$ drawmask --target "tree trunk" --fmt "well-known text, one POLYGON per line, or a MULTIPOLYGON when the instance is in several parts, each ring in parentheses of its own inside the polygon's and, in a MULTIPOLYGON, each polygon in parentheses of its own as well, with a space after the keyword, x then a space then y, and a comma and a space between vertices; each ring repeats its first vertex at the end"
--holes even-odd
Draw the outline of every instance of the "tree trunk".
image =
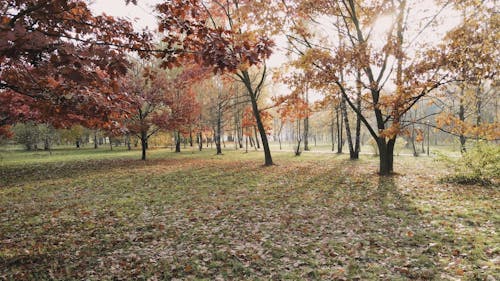
POLYGON ((44 150, 48 150, 46 151, 50 150, 50 142, 48 137, 47 136, 44 140, 44 150))
POLYGON ((413 123, 412 125, 412 129, 410 141, 411 141, 412 148, 413 152, 413 156, 416 157, 418 156, 418 152, 416 148, 415 141, 415 128, 413 123))
POLYGON ((97 149, 98 147, 97 132, 98 131, 94 131, 94 149, 97 149))
POLYGON ((262 144, 265 156, 265 166, 269 166, 273 165, 273 162, 271 153, 266 133, 264 126, 261 119, 260 113, 258 109, 257 101, 253 98, 252 99, 252 106, 256 120, 257 124, 257 127, 261 136, 262 144))
MULTIPOLYGON (((361 120, 360 116, 356 113, 356 119, 355 144, 354 153, 352 159, 359 159, 359 155, 361 148, 360 142, 361 128, 361 120)), ((361 107, 361 77, 361 72, 358 68, 357 75, 357 89, 356 104, 358 112, 361 112, 362 108, 361 107)))
POLYGON ((350 159, 358 159, 356 158, 355 157, 355 152, 353 144, 348 116, 345 97, 343 96, 342 95, 341 106, 341 110, 345 126, 346 136, 348 143, 349 152, 350 156, 350 159))
MULTIPOLYGON (((465 108, 463 99, 462 96, 460 100, 459 113, 459 117, 460 121, 465 122, 465 108)), ((466 140, 467 140, 464 134, 461 132, 459 136, 460 144, 460 150, 462 153, 466 152, 466 146, 465 148, 466 140)))
POLYGON ((301 125, 300 127, 301 121, 299 120, 301 119, 297 120, 297 144, 295 152, 295 156, 300 156, 301 154, 300 147, 302 139, 301 130, 301 125))
POLYGON ((333 110, 333 106, 332 109, 332 116, 330 130, 331 128, 331 140, 332 152, 335 151, 335 136, 334 123, 333 110))
POLYGON ((389 139, 387 142, 385 138, 378 137, 377 143, 379 151, 379 174, 382 175, 390 175, 393 171, 393 163, 394 155, 393 155, 396 138, 389 139))
POLYGON ((180 153, 181 151, 181 145, 180 132, 178 131, 176 132, 175 133, 175 151, 176 153, 180 153))
POLYGON ((190 127, 189 132, 189 141, 190 147, 193 147, 193 139, 192 130, 190 127))
POLYGON ((219 118, 217 121, 217 124, 215 132, 214 130, 216 148, 216 153, 217 155, 221 155, 222 154, 221 139, 221 122, 219 118))
POLYGON ((243 128, 241 127, 239 121, 237 127, 238 144, 240 149, 244 148, 243 147, 243 138, 244 140, 243 128))
POLYGON ((304 151, 308 151, 310 150, 309 145, 308 139, 309 135, 309 117, 305 117, 304 120, 304 151))
MULTIPOLYGON (((265 157, 265 166, 269 166, 273 165, 273 162, 269 145, 264 125, 261 118, 260 111, 258 107, 257 98, 257 94, 252 87, 251 80, 247 71, 243 71, 242 81, 247 89, 251 101, 252 109, 253 113, 256 120, 257 128, 260 134, 263 148, 265 157)), ((263 76, 262 78, 264 78, 264 74, 263 76)))
POLYGON ((200 131, 198 134, 198 145, 199 151, 202 151, 203 145, 203 141, 202 134, 200 131))
POLYGON ((141 145, 141 149, 142 153, 141 160, 145 161, 146 159, 147 141, 147 132, 141 132, 141 139, 140 137, 141 145))
POLYGON ((336 113, 337 131, 337 153, 340 154, 342 153, 343 147, 343 137, 342 133, 343 127, 343 122, 341 118, 340 119, 339 108, 340 106, 336 108, 336 113))
POLYGON ((253 129, 254 127, 254 133, 256 146, 259 150, 260 148, 260 143, 258 139, 257 129, 254 125, 253 129))

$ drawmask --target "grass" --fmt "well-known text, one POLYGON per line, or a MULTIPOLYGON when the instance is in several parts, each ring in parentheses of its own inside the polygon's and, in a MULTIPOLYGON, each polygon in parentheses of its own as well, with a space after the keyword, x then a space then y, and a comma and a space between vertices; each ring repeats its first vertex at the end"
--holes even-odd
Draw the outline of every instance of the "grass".
POLYGON ((173 153, 164 149, 150 151, 148 162, 139 161, 139 151, 82 149, 78 151, 67 149, 39 153, 2 150, 0 168, 0 280, 110 280, 123 279, 154 280, 453 280, 499 280, 499 189, 476 186, 455 186, 437 181, 446 170, 427 158, 397 157, 396 162, 397 176, 381 178, 376 175, 377 159, 367 156, 355 163, 337 154, 306 154, 294 158, 291 153, 274 153, 276 166, 264 167, 261 152, 225 151, 223 156, 215 156, 213 151, 173 153))

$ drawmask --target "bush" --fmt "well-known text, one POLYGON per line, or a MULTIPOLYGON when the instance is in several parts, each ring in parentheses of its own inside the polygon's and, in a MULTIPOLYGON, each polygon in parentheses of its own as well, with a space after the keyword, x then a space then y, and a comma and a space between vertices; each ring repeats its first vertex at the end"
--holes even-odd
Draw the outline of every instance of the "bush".
POLYGON ((498 184, 500 177, 500 146, 495 144, 490 144, 483 142, 477 142, 475 146, 462 155, 462 157, 457 159, 452 159, 441 154, 438 159, 446 163, 454 168, 455 172, 456 173, 443 179, 443 181, 471 185, 473 184, 488 185, 498 184))

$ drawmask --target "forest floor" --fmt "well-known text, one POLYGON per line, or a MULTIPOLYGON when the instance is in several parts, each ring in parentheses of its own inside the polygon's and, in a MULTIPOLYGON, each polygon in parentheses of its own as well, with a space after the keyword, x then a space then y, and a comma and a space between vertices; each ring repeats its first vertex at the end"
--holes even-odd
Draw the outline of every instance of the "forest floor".
POLYGON ((288 153, 275 153, 275 166, 263 167, 262 152, 227 151, 221 156, 214 156, 213 151, 173 153, 168 150, 152 150, 148 161, 137 160, 139 152, 81 149, 34 153, 10 151, 0 153, 0 280, 127 280, 479 280, 500 280, 499 189, 495 187, 465 186, 440 183, 439 179, 448 171, 429 157, 397 157, 395 168, 398 174, 390 177, 379 177, 376 172, 378 166, 377 159, 369 156, 357 161, 349 161, 345 155, 325 154, 305 154, 297 158, 288 153))

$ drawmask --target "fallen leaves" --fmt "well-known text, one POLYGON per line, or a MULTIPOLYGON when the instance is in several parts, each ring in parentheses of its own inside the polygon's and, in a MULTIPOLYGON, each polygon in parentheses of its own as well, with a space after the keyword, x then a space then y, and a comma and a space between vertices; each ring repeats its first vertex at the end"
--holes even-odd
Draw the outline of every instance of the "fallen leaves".
POLYGON ((438 184, 417 173, 383 180, 367 169, 371 162, 353 164, 345 160, 323 156, 319 159, 276 157, 280 165, 262 169, 259 157, 243 160, 239 152, 227 152, 223 159, 213 159, 210 151, 198 155, 183 154, 145 163, 133 160, 115 159, 88 160, 83 163, 67 159, 61 170, 52 164, 26 163, 27 172, 18 171, 26 177, 16 182, 14 169, 8 165, 0 166, 0 174, 9 176, 0 192, 0 264, 0 275, 20 279, 32 279, 36 276, 48 279, 129 279, 172 280, 199 279, 226 280, 231 279, 370 280, 462 278, 494 276, 498 263, 494 258, 498 253, 493 236, 496 218, 493 211, 498 204, 496 191, 490 189, 473 192, 458 191, 447 185, 438 184))

